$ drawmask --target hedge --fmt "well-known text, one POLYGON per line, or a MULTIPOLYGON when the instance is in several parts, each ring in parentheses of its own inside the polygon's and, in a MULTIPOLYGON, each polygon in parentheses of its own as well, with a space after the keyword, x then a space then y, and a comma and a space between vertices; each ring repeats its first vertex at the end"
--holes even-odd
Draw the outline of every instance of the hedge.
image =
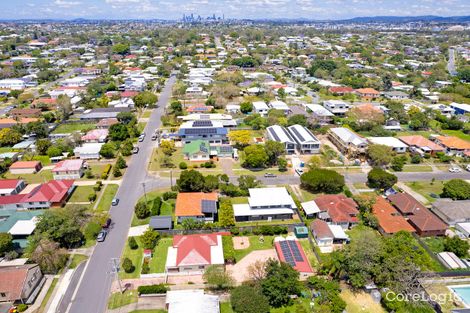
POLYGON ((235 250, 233 245, 233 241, 231 236, 222 236, 222 240, 224 257, 225 262, 232 263, 234 263, 236 259, 235 258, 235 250))
POLYGON ((160 196, 159 196, 153 201, 151 209, 151 215, 153 216, 160 215, 161 211, 160 212, 161 208, 162 200, 160 196))
POLYGON ((102 172, 101 177, 103 179, 107 179, 110 171, 112 167, 112 165, 111 164, 107 164, 104 168, 102 172))
POLYGON ((139 294, 162 294, 167 292, 168 290, 168 288, 163 284, 155 284, 157 285, 153 285, 139 286, 138 289, 137 288, 139 294))

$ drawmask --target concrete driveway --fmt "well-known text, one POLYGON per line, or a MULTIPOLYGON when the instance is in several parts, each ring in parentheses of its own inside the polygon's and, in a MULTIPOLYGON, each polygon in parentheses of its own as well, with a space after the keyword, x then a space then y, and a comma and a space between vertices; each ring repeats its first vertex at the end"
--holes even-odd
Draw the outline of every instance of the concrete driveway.
POLYGON ((229 271, 231 271, 232 275, 238 284, 239 284, 250 279, 248 271, 249 266, 253 264, 257 261, 261 261, 264 262, 271 258, 277 260, 278 258, 275 249, 269 249, 265 250, 256 250, 250 253, 234 265, 227 265, 226 268, 229 271))

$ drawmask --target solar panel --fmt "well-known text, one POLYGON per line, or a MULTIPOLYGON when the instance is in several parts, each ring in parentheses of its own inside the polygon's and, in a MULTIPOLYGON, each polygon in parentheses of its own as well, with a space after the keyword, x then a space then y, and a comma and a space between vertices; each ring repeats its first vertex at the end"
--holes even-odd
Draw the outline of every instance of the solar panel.
POLYGON ((219 148, 220 152, 224 153, 228 153, 233 151, 232 147, 230 146, 220 146, 219 148))
POLYGON ((185 134, 193 135, 200 134, 215 134, 217 133, 217 129, 201 128, 197 128, 195 129, 185 129, 185 134))
POLYGON ((287 242, 291 250, 294 257, 295 261, 299 262, 303 262, 304 260, 296 242, 291 240, 287 242))
POLYGON ((208 127, 212 126, 212 121, 208 120, 196 120, 198 121, 194 121, 192 126, 195 127, 208 127))
POLYGON ((201 207, 202 213, 215 213, 217 212, 216 203, 215 201, 209 200, 201 200, 201 207))
POLYGON ((301 142, 304 142, 305 141, 304 137, 300 134, 296 128, 292 127, 289 129, 294 132, 294 133, 301 142))
POLYGON ((280 139, 276 133, 273 128, 269 128, 268 130, 272 136, 276 141, 280 142, 280 139))

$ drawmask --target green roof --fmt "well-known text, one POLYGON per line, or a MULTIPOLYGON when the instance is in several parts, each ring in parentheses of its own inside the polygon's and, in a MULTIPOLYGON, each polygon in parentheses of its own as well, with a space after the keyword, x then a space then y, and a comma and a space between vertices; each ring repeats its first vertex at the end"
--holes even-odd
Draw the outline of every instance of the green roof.
POLYGON ((30 210, 26 211, 6 210, 0 210, 0 232, 8 232, 14 225, 17 221, 22 220, 29 220, 36 216, 43 214, 44 210, 30 210))
POLYGON ((202 151, 203 152, 209 153, 210 151, 210 146, 209 141, 201 140, 196 140, 191 142, 184 145, 183 149, 183 153, 186 154, 192 155, 198 153, 202 151))
POLYGON ((295 228, 295 232, 298 234, 305 234, 307 233, 308 235, 308 228, 304 226, 298 226, 296 227, 295 228))

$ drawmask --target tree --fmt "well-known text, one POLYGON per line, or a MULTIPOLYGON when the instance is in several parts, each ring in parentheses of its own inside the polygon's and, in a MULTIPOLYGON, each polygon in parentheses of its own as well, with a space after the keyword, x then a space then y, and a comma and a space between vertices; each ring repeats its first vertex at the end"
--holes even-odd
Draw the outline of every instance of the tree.
POLYGON ((246 285, 242 285, 235 288, 231 291, 230 297, 230 301, 232 308, 235 313, 270 313, 270 308, 269 303, 267 299, 261 292, 258 288, 246 285))
POLYGON ((134 114, 131 112, 120 112, 117 116, 118 121, 126 125, 130 124, 134 124, 136 122, 136 118, 134 114))
POLYGON ((305 115, 301 114, 297 114, 290 116, 288 119, 288 124, 289 126, 298 124, 299 125, 306 127, 307 125, 307 118, 305 115))
POLYGON ((409 113, 410 117, 409 127, 413 130, 427 129, 429 125, 429 119, 425 113, 419 111, 414 113, 409 113))
POLYGON ((46 155, 48 148, 52 146, 52 144, 50 140, 48 139, 38 139, 36 143, 36 149, 40 155, 46 155))
POLYGON ((391 167, 394 171, 402 171, 407 159, 406 156, 395 156, 397 157, 393 157, 391 167))
POLYGON ((204 177, 199 171, 193 170, 185 170, 181 172, 180 177, 177 181, 176 184, 180 192, 198 192, 203 190, 204 189, 205 181, 204 177))
POLYGON ((266 263, 266 278, 261 283, 262 292, 266 297, 270 305, 276 308, 292 304, 292 300, 291 295, 299 295, 301 290, 299 280, 299 273, 295 270, 287 263, 280 263, 270 258, 266 263))
POLYGON ((135 96, 133 100, 137 108, 142 108, 146 106, 150 106, 153 105, 158 101, 158 97, 153 93, 148 91, 144 91, 135 96))
POLYGON ((50 157, 54 157, 61 156, 62 152, 62 149, 60 147, 56 146, 51 146, 47 149, 46 154, 50 157))
POLYGON ((468 66, 464 68, 459 70, 457 74, 458 79, 465 82, 470 82, 470 66, 469 68, 468 66))
POLYGON ((287 160, 283 157, 279 157, 277 161, 279 169, 280 172, 284 172, 287 171, 287 164, 288 166, 287 160))
POLYGON ((279 156, 285 153, 285 146, 283 143, 275 141, 269 140, 265 142, 264 148, 269 159, 268 159, 270 164, 272 165, 276 164, 276 162, 279 156))
POLYGON ((14 249, 13 241, 13 237, 8 233, 0 233, 0 256, 3 256, 8 252, 14 249))
POLYGON ((119 44, 115 44, 112 48, 112 52, 116 54, 124 55, 130 52, 130 46, 127 44, 121 43, 117 43, 119 44))
POLYGON ((240 105, 240 111, 245 114, 249 113, 253 111, 253 104, 250 102, 242 102, 240 105))
POLYGON ((335 171, 331 170, 324 169, 314 168, 305 173, 300 176, 301 183, 301 187, 315 193, 319 192, 332 193, 338 193, 342 191, 345 185, 344 177, 335 171))
POLYGON ((122 141, 130 137, 129 131, 127 126, 123 124, 119 123, 115 124, 114 124, 109 127, 109 136, 111 140, 116 141, 122 141))
POLYGON ((150 216, 150 209, 149 209, 147 204, 143 202, 137 202, 135 206, 134 211, 135 215, 140 219, 144 219, 150 216))
POLYGON ((382 79, 383 83, 383 88, 385 91, 389 91, 392 87, 392 80, 391 75, 387 74, 388 75, 384 75, 382 79))
POLYGON ((250 280, 255 283, 258 284, 263 280, 266 278, 266 264, 265 262, 261 260, 257 260, 249 266, 247 270, 250 280))
POLYGON ((218 222, 219 226, 225 228, 230 227, 235 225, 235 221, 233 208, 230 199, 224 198, 223 198, 219 200, 218 222))
POLYGON ((44 239, 40 239, 33 251, 30 258, 33 262, 38 264, 43 272, 49 274, 54 274, 58 272, 65 264, 67 260, 67 255, 65 250, 60 248, 59 244, 46 238, 42 238, 44 239))
POLYGON ((181 102, 177 100, 175 100, 171 102, 170 107, 171 111, 176 115, 181 115, 183 111, 183 107, 181 102))
POLYGON ((101 146, 101 148, 99 154, 105 158, 113 158, 115 152, 114 145, 110 143, 106 143, 101 146))
POLYGON ((115 166, 113 168, 113 176, 116 177, 120 177, 122 176, 122 172, 120 171, 119 167, 115 166))
POLYGON ((368 146, 367 153, 373 164, 374 165, 379 166, 383 166, 389 164, 392 159, 392 153, 393 151, 391 147, 384 145, 377 144, 373 144, 368 146))
POLYGON ((119 169, 123 169, 127 167, 126 161, 121 157, 123 156, 119 156, 117 159, 116 164, 115 166, 119 169))
POLYGON ((72 106, 71 101, 69 97, 65 95, 59 95, 58 99, 57 100, 57 111, 56 113, 58 120, 63 121, 67 119, 72 111, 72 106))
POLYGON ((80 227, 85 225, 87 218, 84 208, 69 209, 71 210, 61 209, 49 210, 45 212, 39 218, 39 220, 36 226, 35 234, 39 235, 43 238, 47 238, 60 244, 61 247, 69 248, 79 246, 85 239, 80 227))
POLYGON ((313 276, 308 279, 308 286, 314 289, 319 295, 315 300, 324 310, 328 309, 328 312, 336 313, 340 313, 344 311, 346 307, 346 302, 340 298, 340 287, 338 282, 334 281, 330 281, 320 277, 313 276))
POLYGON ((259 186, 260 184, 259 180, 258 182, 255 176, 251 175, 242 175, 238 177, 238 184, 240 189, 246 192, 248 192, 248 189, 255 188, 259 186))
POLYGON ((278 97, 283 100, 285 100, 286 96, 286 93, 284 88, 279 88, 277 92, 278 97))
POLYGON ((165 140, 160 143, 160 148, 161 148, 163 153, 166 155, 170 156, 176 151, 174 142, 169 140, 165 140))
POLYGON ((265 167, 269 159, 269 157, 264 147, 260 145, 253 145, 245 147, 244 151, 245 155, 244 160, 244 166, 252 168, 261 168, 265 167))
POLYGON ((235 281, 230 272, 225 271, 223 267, 215 265, 211 265, 207 267, 203 275, 204 280, 207 282, 210 287, 216 290, 225 290, 229 289, 234 285, 235 281))
POLYGON ((0 130, 0 146, 10 146, 15 144, 21 141, 22 139, 22 135, 17 130, 10 128, 4 128, 0 130))
POLYGON ((243 148, 249 145, 251 141, 251 132, 248 130, 233 130, 228 133, 228 137, 231 142, 238 148, 243 148))
POLYGON ((465 200, 470 199, 470 183, 466 182, 465 180, 459 179, 453 179, 449 181, 445 183, 444 182, 443 191, 440 197, 450 198, 454 200, 465 200))
POLYGON ((458 236, 453 236, 455 237, 446 237, 445 241, 444 242, 444 250, 448 252, 452 252, 456 254, 458 257, 462 258, 467 257, 470 246, 468 242, 459 238, 458 236))
POLYGON ((158 242, 160 238, 160 234, 156 231, 149 228, 140 236, 140 240, 144 249, 153 249, 156 245, 158 242))
POLYGON ((386 171, 380 168, 374 167, 368 174, 368 185, 373 188, 385 189, 385 190, 390 188, 397 183, 397 177, 393 174, 389 173, 386 171))
POLYGON ((126 257, 125 259, 124 257, 122 264, 122 268, 124 269, 125 273, 131 273, 135 271, 135 267, 130 259, 126 257))
POLYGON ((136 239, 135 241, 135 237, 131 236, 132 237, 128 237, 128 245, 131 250, 134 250, 138 248, 138 245, 136 239))

